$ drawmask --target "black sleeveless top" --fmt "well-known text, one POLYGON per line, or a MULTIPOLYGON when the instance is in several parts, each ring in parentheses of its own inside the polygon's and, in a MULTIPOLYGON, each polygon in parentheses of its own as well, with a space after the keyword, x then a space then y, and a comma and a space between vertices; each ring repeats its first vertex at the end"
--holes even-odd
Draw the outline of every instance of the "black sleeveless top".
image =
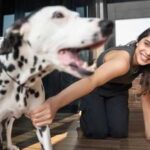
MULTIPOLYGON (((112 96, 116 94, 122 93, 123 92, 127 92, 128 90, 132 85, 132 81, 142 72, 142 68, 140 66, 135 68, 131 65, 130 69, 129 70, 127 73, 122 76, 115 78, 103 85, 97 88, 98 92, 103 95, 106 96, 112 96)), ((99 57, 97 60, 97 67, 101 66, 104 62, 104 58, 105 54, 106 54, 112 50, 124 50, 128 52, 131 57, 130 58, 130 64, 133 64, 132 63, 133 57, 136 45, 135 42, 127 45, 115 47, 109 49, 104 51, 99 57)))

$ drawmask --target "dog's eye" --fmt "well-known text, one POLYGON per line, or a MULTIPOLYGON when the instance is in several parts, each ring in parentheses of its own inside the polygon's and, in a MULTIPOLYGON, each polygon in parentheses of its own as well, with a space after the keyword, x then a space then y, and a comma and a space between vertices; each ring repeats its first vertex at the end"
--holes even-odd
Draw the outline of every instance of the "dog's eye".
POLYGON ((52 18, 64 18, 64 15, 60 12, 57 11, 53 13, 52 18))

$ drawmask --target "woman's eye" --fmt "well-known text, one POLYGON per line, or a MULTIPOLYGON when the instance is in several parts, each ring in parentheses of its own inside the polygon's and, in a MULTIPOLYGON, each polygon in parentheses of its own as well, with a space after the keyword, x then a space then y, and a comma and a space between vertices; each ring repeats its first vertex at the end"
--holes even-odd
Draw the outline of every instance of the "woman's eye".
POLYGON ((150 47, 150 42, 144 42, 144 45, 148 47, 150 47))
POLYGON ((64 18, 64 14, 63 14, 60 12, 57 11, 53 13, 52 18, 64 18))

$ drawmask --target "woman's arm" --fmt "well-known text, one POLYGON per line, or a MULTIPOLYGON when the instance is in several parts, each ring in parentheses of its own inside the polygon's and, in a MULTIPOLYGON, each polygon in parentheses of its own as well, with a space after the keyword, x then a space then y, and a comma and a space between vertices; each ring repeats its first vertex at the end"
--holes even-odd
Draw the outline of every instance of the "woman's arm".
POLYGON ((34 124, 35 124, 38 126, 40 126, 46 124, 51 123, 57 110, 66 105, 81 97, 86 95, 95 89, 95 88, 104 84, 112 79, 122 75, 126 73, 129 69, 130 65, 128 59, 126 58, 129 55, 122 53, 122 55, 118 55, 118 57, 112 58, 108 61, 107 61, 97 69, 96 70, 94 74, 88 77, 82 79, 74 83, 55 96, 46 101, 45 103, 38 108, 34 110, 30 113, 31 118, 34 124))
POLYGON ((53 97, 55 102, 57 105, 58 109, 64 106, 81 97, 86 95, 92 91, 97 87, 102 85, 114 78, 120 76, 124 74, 128 71, 128 65, 124 62, 120 60, 116 59, 118 60, 112 60, 105 63, 96 70, 94 74, 88 77, 82 79, 78 81, 71 85, 55 96, 53 97))
POLYGON ((142 95, 141 98, 143 113, 144 120, 145 130, 145 134, 147 139, 150 139, 150 95, 142 95))

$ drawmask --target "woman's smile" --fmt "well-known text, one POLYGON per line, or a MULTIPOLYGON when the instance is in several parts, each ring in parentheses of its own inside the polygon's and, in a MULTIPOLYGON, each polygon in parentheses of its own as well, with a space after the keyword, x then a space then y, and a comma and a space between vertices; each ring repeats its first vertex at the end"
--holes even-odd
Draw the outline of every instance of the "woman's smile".
POLYGON ((140 52, 140 57, 142 61, 146 63, 146 62, 150 60, 150 58, 146 53, 142 52, 140 52))

